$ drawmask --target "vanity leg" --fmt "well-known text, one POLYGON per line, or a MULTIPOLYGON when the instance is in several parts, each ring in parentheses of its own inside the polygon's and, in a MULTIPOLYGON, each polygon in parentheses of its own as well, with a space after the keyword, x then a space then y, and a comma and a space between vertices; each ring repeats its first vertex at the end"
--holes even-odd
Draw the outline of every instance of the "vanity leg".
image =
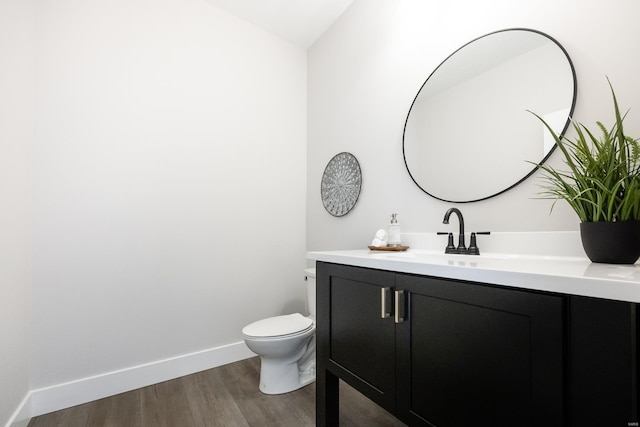
POLYGON ((339 381, 338 377, 324 369, 317 372, 316 383, 316 427, 335 427, 339 426, 339 381))

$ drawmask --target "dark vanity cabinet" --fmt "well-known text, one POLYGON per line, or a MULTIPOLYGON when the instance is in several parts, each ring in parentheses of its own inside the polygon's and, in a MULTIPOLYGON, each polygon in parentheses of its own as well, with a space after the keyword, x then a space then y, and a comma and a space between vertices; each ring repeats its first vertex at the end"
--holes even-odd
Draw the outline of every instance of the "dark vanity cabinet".
POLYGON ((637 392, 633 389, 637 384, 635 341, 628 338, 635 333, 635 305, 560 295, 328 263, 317 262, 317 426, 338 426, 338 378, 343 380, 410 426, 622 426, 636 425, 637 392), (603 311, 610 324, 594 321, 593 311, 603 311))

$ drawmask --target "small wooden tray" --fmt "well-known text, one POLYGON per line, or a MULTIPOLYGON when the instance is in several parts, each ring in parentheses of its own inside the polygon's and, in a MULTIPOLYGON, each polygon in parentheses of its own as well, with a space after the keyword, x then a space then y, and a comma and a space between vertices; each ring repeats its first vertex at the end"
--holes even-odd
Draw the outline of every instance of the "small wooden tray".
POLYGON ((410 246, 396 246, 398 247, 390 246, 368 246, 369 249, 373 251, 405 251, 410 248, 408 247, 410 246))

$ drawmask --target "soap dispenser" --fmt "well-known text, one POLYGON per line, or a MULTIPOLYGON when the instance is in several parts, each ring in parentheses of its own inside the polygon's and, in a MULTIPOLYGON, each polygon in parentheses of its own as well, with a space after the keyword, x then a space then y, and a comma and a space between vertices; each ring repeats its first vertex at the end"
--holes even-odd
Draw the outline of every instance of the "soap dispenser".
POLYGON ((401 246, 401 235, 400 237, 401 230, 400 225, 397 221, 397 213, 393 213, 391 217, 391 221, 388 227, 388 246, 393 247, 397 247, 401 246))

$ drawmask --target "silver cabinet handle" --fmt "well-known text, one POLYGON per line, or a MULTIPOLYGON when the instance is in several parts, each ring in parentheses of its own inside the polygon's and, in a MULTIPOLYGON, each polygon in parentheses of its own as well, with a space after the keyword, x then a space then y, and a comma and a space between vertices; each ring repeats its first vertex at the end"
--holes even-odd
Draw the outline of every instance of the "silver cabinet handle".
POLYGON ((391 315, 391 287, 382 287, 381 290, 381 318, 389 318, 391 315))
POLYGON ((403 290, 395 290, 395 323, 403 323, 406 319, 406 312, 405 291, 403 290))

